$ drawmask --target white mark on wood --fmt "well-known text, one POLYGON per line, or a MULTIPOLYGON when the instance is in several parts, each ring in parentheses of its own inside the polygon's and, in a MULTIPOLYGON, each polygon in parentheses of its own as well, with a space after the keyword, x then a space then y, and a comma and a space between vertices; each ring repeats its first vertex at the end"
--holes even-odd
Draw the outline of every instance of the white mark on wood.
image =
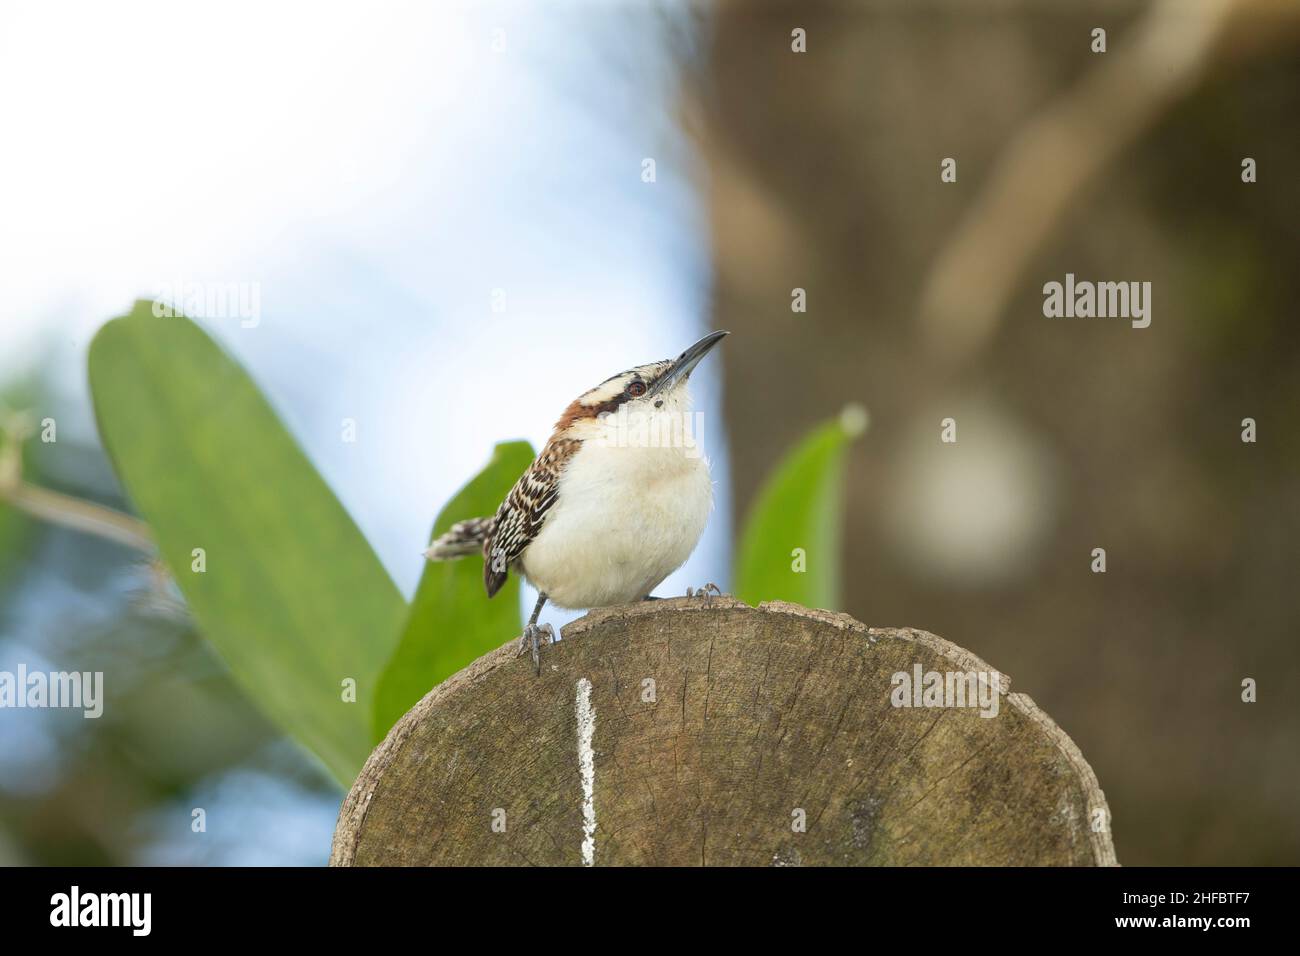
POLYGON ((594 754, 592 746, 595 726, 595 711, 591 704, 591 682, 583 677, 577 683, 576 711, 577 717, 579 766, 583 795, 583 828, 584 836, 581 849, 584 866, 593 866, 594 860, 596 818, 594 804, 594 754))

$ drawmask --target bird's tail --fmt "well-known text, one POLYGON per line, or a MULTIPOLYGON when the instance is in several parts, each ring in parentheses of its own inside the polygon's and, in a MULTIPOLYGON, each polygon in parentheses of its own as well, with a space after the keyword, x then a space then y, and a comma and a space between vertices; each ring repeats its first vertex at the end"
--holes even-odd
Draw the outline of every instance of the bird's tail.
POLYGON ((467 555, 481 553, 484 542, 490 535, 495 522, 494 517, 463 520, 453 525, 447 532, 435 539, 424 553, 427 559, 437 561, 454 560, 467 555))

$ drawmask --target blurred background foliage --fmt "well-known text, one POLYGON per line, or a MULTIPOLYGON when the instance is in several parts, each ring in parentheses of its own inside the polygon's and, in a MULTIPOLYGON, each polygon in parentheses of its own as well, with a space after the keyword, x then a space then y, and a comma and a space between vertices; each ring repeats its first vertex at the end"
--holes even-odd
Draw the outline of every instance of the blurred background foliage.
POLYGON ((726 351, 726 409, 737 507, 754 498, 777 453, 831 402, 857 394, 872 410, 872 440, 849 448, 843 608, 868 624, 924 627, 976 652, 1014 678, 1077 742, 1097 773, 1112 809, 1118 859, 1128 865, 1300 862, 1299 714, 1289 690, 1300 677, 1296 541, 1300 539, 1300 330, 1297 326, 1300 170, 1300 4, 1268 2, 732 3, 715 7, 708 58, 689 99, 708 167, 717 324, 734 331, 726 351), (1112 321, 1049 321, 1042 316, 1042 285, 1071 271, 1080 278, 1152 281, 1155 318, 1147 330, 1112 321), (795 24, 808 30, 808 55, 779 57, 795 24), (1054 190, 1082 169, 1092 170, 1054 207, 1054 190), (957 445, 938 443, 941 419, 957 419, 957 445), (941 158, 957 158, 958 182, 939 184, 941 158), (790 314, 791 288, 807 288, 807 314, 790 314), (1259 703, 1240 702, 1242 678, 1260 681, 1259 703), (1108 29, 1108 53, 1090 52, 1092 28, 1108 29), (1259 443, 1241 443, 1241 420, 1259 422, 1259 443), (1108 573, 1090 573, 1090 552, 1105 547, 1108 573), (1242 183, 1241 160, 1257 159, 1259 182, 1242 183), (944 270, 961 277, 945 297, 944 270), (985 326, 987 302, 1004 302, 985 326))
MULTIPOLYGON (((1295 863, 1300 856, 1299 715, 1286 696, 1300 669, 1294 641, 1300 386, 1296 327, 1300 137, 1300 17, 1294 4, 1261 0, 1024 0, 754 4, 724 0, 706 5, 631 3, 538 15, 511 4, 477 4, 465 30, 383 22, 380 41, 427 32, 446 56, 436 77, 399 76, 393 87, 492 117, 490 130, 444 122, 434 108, 390 107, 400 129, 437 130, 436 143, 373 135, 400 160, 314 143, 293 162, 310 214, 248 234, 259 250, 286 233, 301 260, 266 275, 283 297, 254 347, 222 331, 319 474, 312 507, 385 562, 363 573, 412 597, 368 634, 373 712, 359 704, 360 734, 370 739, 453 660, 420 637, 437 601, 473 591, 473 563, 428 570, 415 560, 439 502, 490 461, 436 519, 439 527, 491 497, 526 454, 517 434, 537 447, 564 400, 619 368, 672 352, 702 328, 728 328, 721 428, 705 443, 719 458, 718 536, 743 514, 730 580, 726 546, 706 543, 687 580, 844 609, 869 624, 923 627, 974 651, 1013 677, 1080 744, 1108 794, 1119 858, 1126 864, 1295 863), (1154 282, 1153 326, 1044 320, 1040 288, 1061 275, 1154 282), (336 422, 373 395, 393 401, 364 420, 393 422, 387 454, 340 458, 336 422), (304 237, 343 221, 357 238, 395 236, 393 245, 306 255, 304 237), (871 409, 870 441, 828 417, 851 402, 871 409), (485 306, 499 282, 521 306, 500 321, 485 306), (789 570, 795 547, 828 577, 795 578, 789 570), (658 193, 638 179, 645 155, 659 158, 658 193), (411 474, 437 474, 437 491, 412 498, 411 474), (447 210, 433 198, 442 179, 467 205, 447 210), (939 184, 939 159, 958 159, 958 183, 939 184), (1258 705, 1239 702, 1245 676, 1261 680, 1258 705), (957 419, 959 443, 939 444, 940 420, 957 419), (1242 156, 1258 159, 1259 183, 1240 182, 1242 156), (1090 53, 1090 30, 1108 29, 1109 53, 1090 53), (1241 444, 1240 420, 1259 421, 1259 443, 1241 444), (1107 574, 1089 572, 1092 548, 1108 549, 1107 574), (792 28, 807 30, 808 54, 790 53, 792 28), (807 313, 791 312, 792 289, 807 290, 807 313), (553 272, 569 298, 539 284, 553 272), (511 55, 492 57, 501 28, 511 55)), ((0 665, 109 671, 104 718, 33 710, 0 713, 0 863, 323 863, 341 792, 338 779, 267 717, 276 707, 198 633, 224 601, 197 602, 141 551, 22 516, 0 501, 0 665), (191 808, 208 809, 208 832, 191 833, 191 808)), ((149 494, 125 496, 88 417, 84 340, 44 352, 29 340, 0 337, 0 402, 61 422, 56 445, 28 434, 21 459, 27 482, 149 518, 149 494)), ((131 218, 77 209, 55 248, 84 243, 116 270, 154 234, 173 244, 195 228, 181 215, 114 242, 131 218)), ((66 298, 45 311, 0 295, 0 334, 36 315, 60 341, 126 306, 66 298)), ((369 91, 302 121, 325 131, 380 114, 369 91)), ((144 210, 170 207, 78 168, 51 187, 121 195, 144 210)), ((357 14, 334 50, 358 77, 374 12, 357 14)), ((162 407, 105 429, 111 452, 161 425, 162 407)), ((302 510, 267 518, 288 547, 315 534, 302 510)), ((0 235, 12 281, 40 237, 0 235)), ((228 188, 266 205, 259 173, 231 168, 228 188)), ((499 599, 479 609, 498 627, 517 629, 518 606, 499 599)), ((172 201, 227 186, 181 173, 172 201)), ((35 40, 0 20, 3 53, 35 40)), ((182 574, 190 551, 162 537, 164 554, 182 574)), ((348 648, 360 620, 335 622, 334 646, 348 648)), ((44 281, 53 300, 77 274, 56 269, 44 281)), ((106 131, 130 127, 117 106, 102 109, 106 131)), ((196 253, 185 276, 226 268, 196 253)), ((181 518, 221 524, 196 501, 181 518)), ((31 172, 0 180, 36 188, 31 172)), ((377 43, 391 63, 410 52, 377 43)), ((263 277, 246 259, 235 275, 263 277)))
POLYGON ((847 446, 868 428, 868 412, 857 404, 847 406, 838 417, 817 427, 778 463, 755 498, 743 526, 738 544, 735 595, 754 606, 770 600, 784 600, 815 608, 840 609, 842 600, 841 579, 842 530, 844 522, 844 459, 847 446))

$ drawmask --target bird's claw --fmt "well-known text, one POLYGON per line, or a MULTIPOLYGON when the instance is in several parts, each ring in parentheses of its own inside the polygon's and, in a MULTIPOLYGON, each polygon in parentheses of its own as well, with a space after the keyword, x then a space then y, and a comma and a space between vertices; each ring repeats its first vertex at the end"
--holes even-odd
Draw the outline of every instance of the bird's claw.
POLYGON ((522 656, 530 651, 536 675, 540 676, 540 646, 554 643, 554 631, 552 625, 548 624, 538 625, 530 624, 525 627, 524 632, 519 641, 519 649, 516 656, 522 656))
POLYGON ((708 583, 697 589, 687 588, 686 596, 689 598, 694 597, 703 599, 705 606, 710 606, 714 594, 721 597, 723 592, 716 584, 708 583))

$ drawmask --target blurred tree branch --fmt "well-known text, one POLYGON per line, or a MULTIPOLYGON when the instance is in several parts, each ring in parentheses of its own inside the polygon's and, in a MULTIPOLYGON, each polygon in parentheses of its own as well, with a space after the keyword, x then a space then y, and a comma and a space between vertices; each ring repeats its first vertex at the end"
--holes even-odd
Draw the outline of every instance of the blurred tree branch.
POLYGON ((22 448, 24 441, 34 433, 34 422, 29 414, 0 409, 0 500, 33 517, 81 532, 98 536, 152 555, 157 551, 152 535, 145 523, 129 515, 96 503, 36 486, 22 479, 22 448))
POLYGON ((928 348, 941 359, 954 364, 968 361, 994 336, 1009 299, 1031 258, 1057 227, 1074 199, 1103 168, 1151 127, 1164 112, 1194 89, 1229 37, 1248 48, 1275 41, 1287 32, 1276 28, 1300 18, 1300 5, 1272 0, 1160 0, 1115 51, 1104 54, 1098 66, 1048 106, 1010 141, 982 192, 972 202, 947 245, 937 257, 923 288, 919 317, 928 348))

